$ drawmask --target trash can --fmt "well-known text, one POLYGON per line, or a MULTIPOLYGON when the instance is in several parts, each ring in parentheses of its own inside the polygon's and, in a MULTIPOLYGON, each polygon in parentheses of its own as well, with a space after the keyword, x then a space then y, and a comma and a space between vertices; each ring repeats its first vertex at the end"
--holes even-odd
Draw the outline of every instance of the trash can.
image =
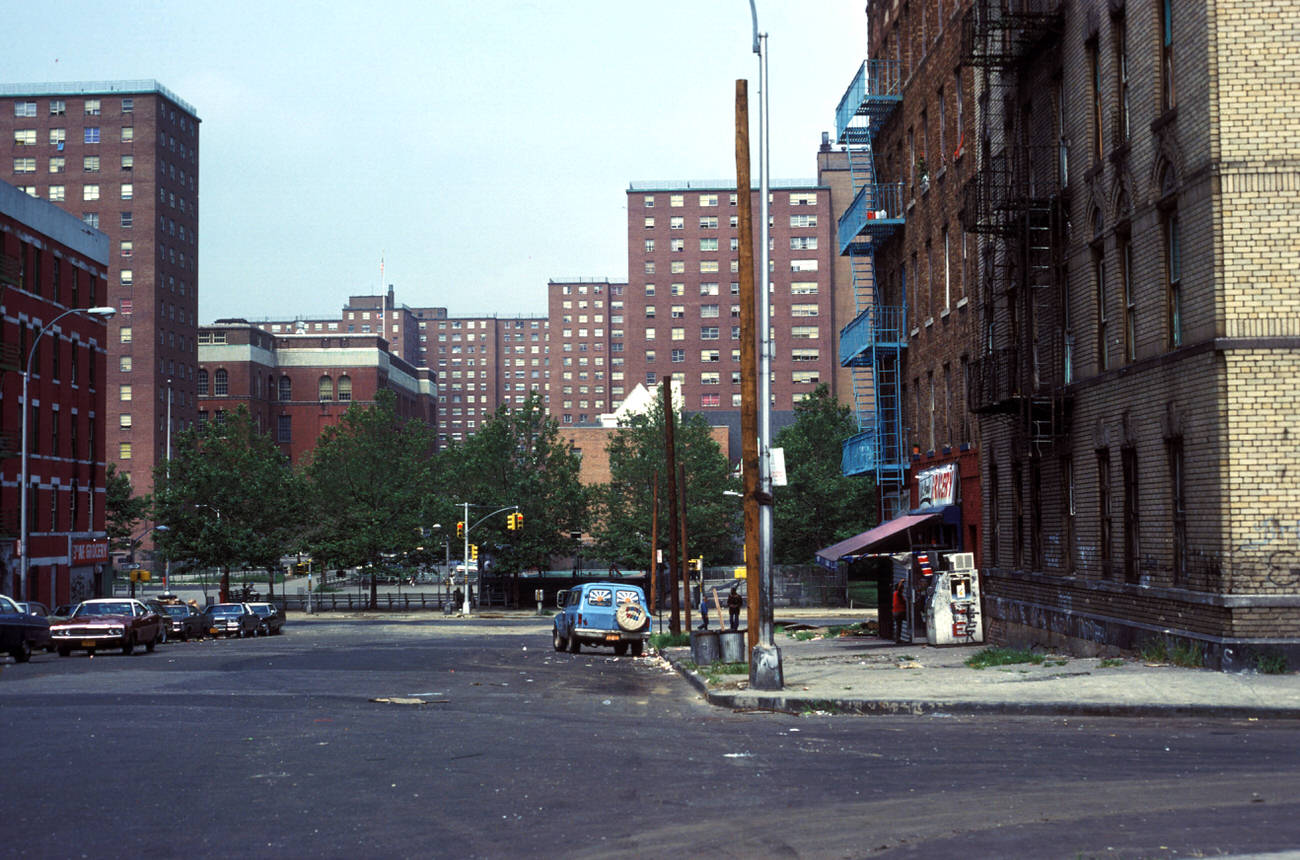
POLYGON ((726 663, 747 663, 745 646, 746 642, 746 632, 742 630, 732 631, 728 630, 719 632, 721 662, 726 663))
POLYGON ((702 666, 710 665, 720 660, 719 632, 710 630, 693 630, 690 634, 690 639, 692 658, 697 665, 702 666))

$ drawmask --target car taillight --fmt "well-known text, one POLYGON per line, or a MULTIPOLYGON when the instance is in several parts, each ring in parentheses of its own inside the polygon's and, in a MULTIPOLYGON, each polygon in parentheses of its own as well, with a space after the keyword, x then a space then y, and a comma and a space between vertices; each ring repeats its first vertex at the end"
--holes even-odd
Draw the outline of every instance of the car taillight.
POLYGON ((585 626, 586 624, 584 616, 580 612, 577 617, 577 622, 579 626, 585 626))

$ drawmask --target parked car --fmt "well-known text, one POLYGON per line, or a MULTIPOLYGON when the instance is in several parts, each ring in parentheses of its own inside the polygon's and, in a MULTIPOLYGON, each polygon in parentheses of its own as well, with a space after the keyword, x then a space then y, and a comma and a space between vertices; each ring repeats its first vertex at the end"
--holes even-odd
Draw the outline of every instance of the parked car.
MULTIPOLYGON (((52 623, 49 610, 44 604, 35 601, 17 602, 18 607, 23 611, 29 614, 39 616, 45 618, 52 623)), ((53 652, 54 648, 51 640, 47 636, 43 648, 48 652, 53 652)))
POLYGON ((156 611, 137 599, 121 598, 102 598, 83 601, 68 618, 51 625, 51 637, 60 656, 68 656, 75 650, 85 650, 90 653, 104 648, 120 647, 124 655, 132 654, 137 645, 143 644, 148 652, 152 652, 165 636, 166 621, 156 611))
POLYGON ((641 656, 650 633, 651 625, 642 589, 638 586, 608 582, 581 584, 557 595, 561 610, 553 619, 553 642, 555 650, 579 653, 582 643, 591 646, 612 646, 616 655, 626 655, 630 648, 632 656, 641 656))
POLYGON ((260 617, 259 635, 276 635, 281 633, 287 618, 281 608, 271 603, 260 602, 248 604, 252 611, 260 617))
POLYGON ((191 638, 202 639, 207 629, 204 616, 193 606, 183 603, 161 603, 161 610, 169 620, 170 632, 170 637, 187 641, 191 638))
POLYGON ((205 627, 210 636, 245 637, 257 635, 260 619, 246 603, 219 603, 208 606, 203 614, 205 627))
POLYGON ((44 616, 28 612, 10 598, 0 594, 0 651, 7 652, 19 663, 30 660, 32 649, 46 647, 50 639, 50 623, 44 616))
POLYGON ((69 603, 60 605, 56 607, 49 617, 51 623, 70 617, 80 603, 69 603))

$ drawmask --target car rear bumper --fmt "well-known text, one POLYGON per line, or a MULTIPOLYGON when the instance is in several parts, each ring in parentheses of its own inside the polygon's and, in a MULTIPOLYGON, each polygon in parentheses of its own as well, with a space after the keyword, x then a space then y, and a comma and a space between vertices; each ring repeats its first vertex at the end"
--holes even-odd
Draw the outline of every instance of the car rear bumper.
POLYGON ((606 642, 619 642, 644 641, 649 638, 650 632, 648 628, 637 632, 632 632, 595 628, 574 628, 574 635, 585 641, 606 642))

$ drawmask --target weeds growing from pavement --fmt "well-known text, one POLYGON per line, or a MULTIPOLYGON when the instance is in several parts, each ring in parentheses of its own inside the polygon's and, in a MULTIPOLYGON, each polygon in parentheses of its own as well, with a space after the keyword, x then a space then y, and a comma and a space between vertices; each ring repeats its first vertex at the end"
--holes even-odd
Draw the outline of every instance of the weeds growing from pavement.
POLYGON ((1045 658, 1042 654, 1026 649, 1015 649, 996 647, 991 647, 982 650, 968 658, 964 663, 969 667, 975 669, 983 669, 988 667, 1027 663, 1042 664, 1045 658))
POLYGON ((690 637, 688 632, 674 634, 670 633, 652 634, 649 639, 650 645, 655 648, 661 650, 667 647, 678 647, 690 645, 690 637))
POLYGON ((1115 668, 1124 665, 1125 661, 1121 658, 1104 658, 1099 661, 1098 666, 1100 668, 1115 668))
POLYGON ((1199 644, 1183 641, 1171 641, 1161 637, 1146 640, 1139 652, 1139 656, 1145 661, 1151 663, 1166 663, 1185 668, 1201 668, 1204 664, 1204 652, 1199 644))
POLYGON ((1256 670, 1262 674, 1286 674, 1288 671, 1288 664, 1286 656, 1282 654, 1270 654, 1266 655, 1259 655, 1256 659, 1256 670))

